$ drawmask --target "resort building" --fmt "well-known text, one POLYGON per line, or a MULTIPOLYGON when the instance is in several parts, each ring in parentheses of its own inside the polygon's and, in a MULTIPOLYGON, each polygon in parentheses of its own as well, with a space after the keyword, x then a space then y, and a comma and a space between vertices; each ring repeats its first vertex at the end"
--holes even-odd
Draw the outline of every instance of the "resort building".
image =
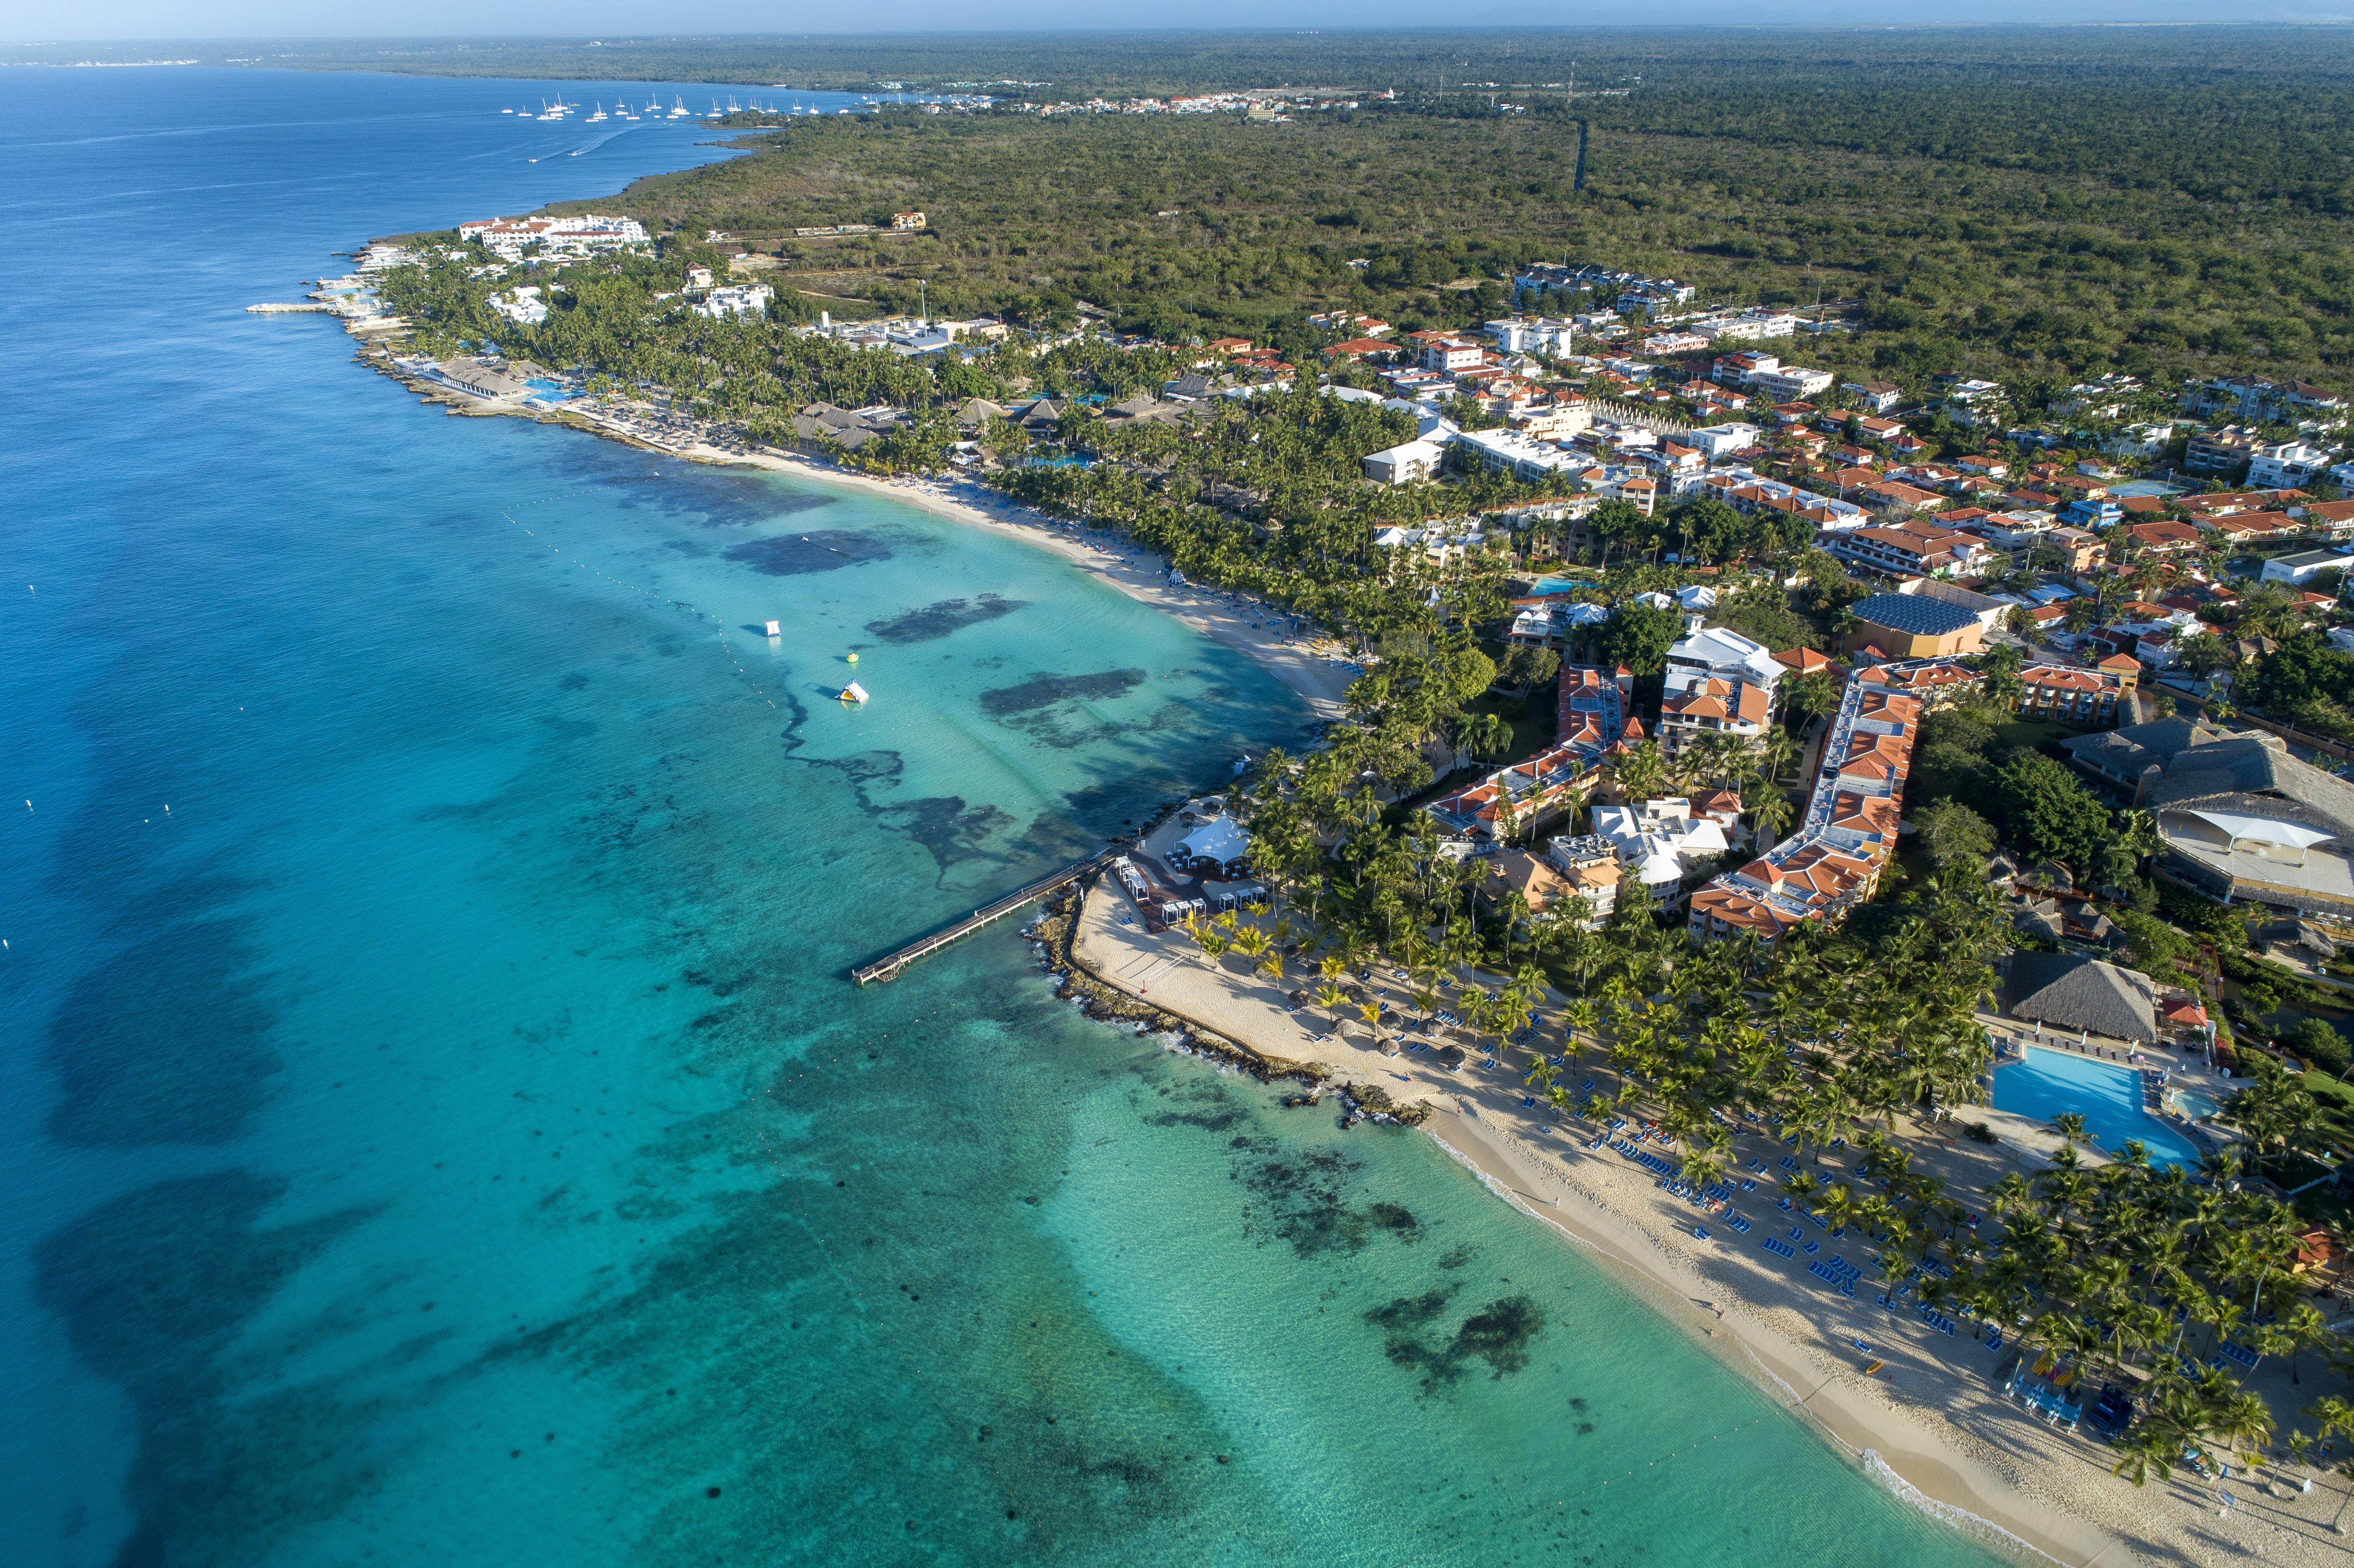
POLYGON ((1731 681, 1709 675, 1686 689, 1668 693, 1661 703, 1659 738, 1666 752, 1673 757, 1695 736, 1710 733, 1726 734, 1751 740, 1762 735, 1770 720, 1771 690, 1745 681, 1731 681))
POLYGON ((2093 1035, 2154 1045, 2158 1038, 2157 988, 2147 976, 2081 955, 2020 951, 2009 955, 2002 1001, 2007 1016, 2052 1028, 2059 1033, 2093 1035))
POLYGON ((1615 844, 1596 833, 1576 837, 1557 837, 1546 842, 1546 857, 1568 883, 1575 895, 1585 899, 1592 912, 1583 925, 1589 929, 1599 928, 1614 914, 1622 872, 1615 844))
POLYGON ((1884 658, 1905 660, 1946 657, 1977 652, 1983 647, 1983 626, 1978 614, 1967 607, 1920 594, 1883 593, 1871 596, 1851 606, 1858 623, 1846 639, 1844 651, 1851 652, 1868 646, 1878 649, 1884 658))
POLYGON ((433 379, 476 397, 492 399, 522 396, 531 391, 525 383, 475 360, 450 360, 435 363, 429 374, 433 379))
POLYGON ((1770 943, 1808 919, 1836 919, 1871 895, 1897 842, 1902 796, 1925 703, 1893 684, 1915 673, 1901 665, 1863 672, 1849 681, 1823 747, 1823 762, 1797 834, 1735 871, 1716 876, 1691 897, 1688 930, 1692 940, 1706 941, 1746 931, 1770 943))
POLYGON ((774 295, 774 290, 768 284, 728 285, 715 289, 704 299, 691 307, 695 313, 713 318, 741 315, 764 316, 774 295))
POLYGON ((1610 612, 1603 606, 1582 602, 1570 602, 1550 598, 1533 602, 1516 602, 1515 615, 1509 640, 1523 646, 1564 649, 1580 630, 1608 620, 1610 612))
POLYGON ((1665 659, 1664 689, 1670 694, 1687 691, 1710 680, 1760 687, 1768 700, 1785 668, 1765 644, 1726 628, 1707 628, 1691 633, 1671 645, 1665 659))
MULTIPOLYGON (((1477 887, 1479 896, 1499 911, 1508 909, 1511 895, 1519 893, 1532 916, 1543 916, 1566 900, 1579 895, 1584 890, 1575 875, 1564 872, 1549 856, 1542 857, 1516 848, 1506 848, 1486 860, 1491 874, 1477 887)), ((1614 906, 1617 873, 1615 861, 1610 868, 1608 888, 1614 906)))
POLYGON ((2077 727, 2105 727, 2115 723, 2121 703, 2128 700, 2138 685, 2140 662, 2126 654, 2108 656, 2091 668, 2045 663, 2029 665, 2019 672, 2022 689, 2011 706, 2025 717, 2056 720, 2077 727))
POLYGON ((1593 813, 1595 835, 1612 846, 1628 885, 1641 886, 1656 903, 1672 903, 1685 876, 1731 849, 1730 836, 1739 811, 1738 797, 1734 797, 1733 821, 1696 810, 1689 798, 1659 799, 1629 805, 1596 807, 1593 813))
POLYGON ((1606 755, 1629 735, 1641 733, 1626 716, 1631 700, 1632 674, 1625 669, 1607 671, 1589 666, 1568 666, 1560 674, 1556 743, 1552 747, 1524 760, 1498 769, 1472 787, 1426 805, 1423 809, 1449 836, 1495 842, 1523 836, 1575 807, 1606 755))
POLYGON ((1392 485, 1430 480, 1438 472, 1445 455, 1445 448, 1437 442, 1417 440, 1367 455, 1362 461, 1364 477, 1376 482, 1392 485))
POLYGON ((2142 807, 2147 790, 2162 779, 2166 767, 2182 751, 2231 737, 2231 732, 2209 726, 2191 718, 2177 716, 2132 726, 2092 734, 2061 743, 2075 766, 2125 798, 2130 806, 2142 807))
POLYGON ((2268 735, 2242 735, 2179 749, 2141 791, 2165 851, 2158 868, 2163 876, 2227 903, 2254 902, 2303 913, 2354 914, 2354 865, 2348 840, 2354 837, 2354 785, 2290 756, 2281 739, 2268 735))
POLYGON ((1986 541, 1974 535, 1917 520, 1893 524, 1854 528, 1831 535, 1825 546, 1831 553, 1868 571, 1900 577, 1943 577, 1975 571, 1992 552, 1986 541))
POLYGON ((640 246, 648 242, 649 235, 638 220, 623 217, 579 213, 563 217, 482 220, 461 224, 458 233, 461 241, 479 240, 485 249, 512 263, 521 260, 526 248, 535 244, 549 257, 578 257, 602 250, 640 246))

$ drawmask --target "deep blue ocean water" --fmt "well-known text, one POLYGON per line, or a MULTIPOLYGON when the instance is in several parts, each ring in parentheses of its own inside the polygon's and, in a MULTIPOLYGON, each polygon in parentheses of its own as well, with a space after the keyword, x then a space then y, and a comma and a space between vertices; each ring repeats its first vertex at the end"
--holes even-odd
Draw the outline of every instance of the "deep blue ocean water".
POLYGON ((693 127, 642 124, 566 158, 587 132, 500 117, 551 84, 168 70, 0 71, 0 341, 8 368, 0 547, 0 1562, 48 1565, 449 1563, 1976 1563, 1984 1554, 1901 1505, 1552 1236, 1500 1204, 1417 1135, 1360 1131, 1056 1003, 1008 927, 862 992, 844 969, 1066 858, 1304 722, 1293 699, 1245 662, 1028 546, 814 484, 697 468, 521 421, 451 418, 357 366, 332 322, 248 316, 366 238, 596 193, 714 154, 693 127), (854 650, 870 706, 832 703, 854 650))

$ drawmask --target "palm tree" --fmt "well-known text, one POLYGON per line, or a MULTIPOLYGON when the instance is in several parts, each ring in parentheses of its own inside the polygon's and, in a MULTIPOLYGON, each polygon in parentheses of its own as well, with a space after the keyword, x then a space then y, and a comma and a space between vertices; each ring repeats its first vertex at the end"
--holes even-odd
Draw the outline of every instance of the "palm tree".
MULTIPOLYGON (((2342 1396, 2328 1395, 2304 1408, 2302 1414, 2315 1417, 2321 1425, 2311 1439, 2317 1444, 2337 1436, 2354 1445, 2354 1405, 2342 1396)), ((2332 1531, 2343 1533, 2343 1522, 2349 1499, 2354 1499, 2354 1451, 2335 1465, 2335 1472, 2349 1483, 2347 1499, 2342 1499, 2330 1525, 2332 1531)))
POLYGON ((1755 845, 1761 852, 1777 842, 1796 815, 1796 809, 1787 796, 1776 787, 1755 805, 1750 811, 1755 845))
POLYGON ((1621 797, 1630 802, 1655 799, 1664 790, 1669 776, 1668 763, 1657 740, 1644 739, 1621 753, 1612 768, 1621 797))
POLYGON ((1468 752, 1476 757, 1491 759, 1502 757, 1511 748, 1513 732, 1510 722, 1494 713, 1467 714, 1457 722, 1453 742, 1458 754, 1468 752))
POLYGON ((1314 1001, 1326 1011, 1337 1026, 1341 1016, 1341 1011, 1349 1001, 1349 994, 1338 985, 1328 980, 1314 994, 1314 1001))

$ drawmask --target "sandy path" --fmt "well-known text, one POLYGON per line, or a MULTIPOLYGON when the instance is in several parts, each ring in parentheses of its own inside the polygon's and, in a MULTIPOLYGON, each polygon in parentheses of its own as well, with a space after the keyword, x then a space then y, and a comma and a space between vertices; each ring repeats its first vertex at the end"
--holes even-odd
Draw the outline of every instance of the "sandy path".
MULTIPOLYGON (((1996 1394, 1989 1377, 1999 1358, 1973 1341, 1967 1326, 1949 1339, 1910 1313, 1893 1314, 1875 1305, 1870 1255, 1852 1241, 1835 1243, 1808 1224, 1802 1234, 1866 1270, 1854 1299, 1838 1297, 1806 1271, 1808 1254, 1786 1262, 1757 1245, 1800 1222, 1776 1207, 1774 1181, 1760 1174, 1735 1206, 1755 1226, 1746 1237, 1654 1186, 1652 1175, 1609 1150, 1587 1150, 1596 1128, 1526 1106, 1518 1072, 1479 1069, 1476 1057, 1451 1073, 1429 1053, 1386 1054, 1353 1022, 1343 1033, 1317 1009, 1288 1014, 1278 982, 1214 966, 1179 932, 1148 935, 1117 886, 1106 879, 1087 895, 1073 956, 1098 978, 1268 1057, 1321 1062, 1346 1081, 1379 1085, 1400 1103, 1426 1102, 1434 1112, 1423 1128, 1500 1196, 1610 1264, 1621 1278, 1714 1351, 1804 1410, 1820 1432, 1893 1487, 1946 1518, 2009 1536, 2012 1547, 2068 1564, 2276 1563, 2345 1564, 2347 1542, 2327 1527, 2346 1492, 2338 1480, 2317 1478, 2312 1493, 2273 1498, 2262 1479, 2235 1475, 2227 1485, 2241 1505, 2219 1516, 2216 1488, 2188 1472, 2138 1489, 2109 1474, 2110 1450, 2032 1422, 1996 1394), (1887 1365, 1880 1377, 1864 1377, 1858 1337, 1887 1365)), ((1735 1162, 1763 1161, 1778 1177, 1782 1146, 1747 1136, 1737 1144, 1735 1162)), ((1589 1075, 1573 1066, 1566 1080, 1573 1088, 1589 1075)), ((1393 1005, 1405 1010, 1402 986, 1391 984, 1393 1005)))

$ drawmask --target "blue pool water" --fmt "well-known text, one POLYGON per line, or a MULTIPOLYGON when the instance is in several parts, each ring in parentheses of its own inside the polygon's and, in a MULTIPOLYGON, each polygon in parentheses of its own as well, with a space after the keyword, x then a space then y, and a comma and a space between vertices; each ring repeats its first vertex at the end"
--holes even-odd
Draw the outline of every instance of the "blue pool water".
POLYGON ((2021 1060, 2006 1064, 1996 1070, 1993 1096, 1994 1107, 2047 1124, 2060 1114, 2073 1111, 2083 1116, 2089 1135, 2104 1152, 2115 1154, 2127 1139, 2140 1139, 2155 1161, 2183 1166, 2196 1161, 2198 1150, 2183 1134, 2144 1110, 2138 1071, 2073 1054, 2030 1046, 2021 1060))
POLYGON ((845 969, 1076 855, 1268 744, 1298 744, 1309 715, 1254 666, 1048 553, 841 486, 705 468, 521 420, 451 418, 362 366, 323 318, 249 315, 367 238, 587 196, 712 156, 707 128, 649 122, 610 136, 499 115, 555 85, 263 70, 0 70, 0 333, 16 395, 0 463, 0 1564, 257 1568, 376 1563, 1133 1565, 1842 1564, 1985 1568, 1981 1549, 1907 1508, 1551 1234, 1498 1202, 1420 1136, 1362 1129, 1077 1014, 1054 996, 1008 922, 880 987, 849 984, 845 969), (870 705, 835 703, 854 650, 870 705))

